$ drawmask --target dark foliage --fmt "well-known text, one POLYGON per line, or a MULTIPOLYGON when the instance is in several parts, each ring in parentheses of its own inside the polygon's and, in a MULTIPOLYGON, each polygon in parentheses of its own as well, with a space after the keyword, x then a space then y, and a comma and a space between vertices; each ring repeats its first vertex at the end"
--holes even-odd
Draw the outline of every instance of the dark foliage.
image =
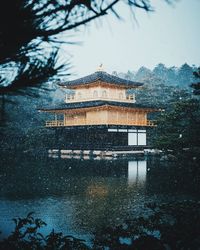
POLYGON ((196 83, 191 84, 191 86, 193 89, 193 93, 196 95, 200 95, 200 68, 199 66, 198 70, 193 73, 198 82, 196 83))
POLYGON ((40 250, 46 249, 51 250, 55 249, 83 250, 90 249, 86 245, 83 240, 78 239, 72 236, 65 236, 61 233, 57 233, 53 230, 49 235, 45 236, 39 232, 40 228, 46 225, 46 223, 40 219, 33 218, 33 213, 29 213, 25 218, 18 218, 13 220, 15 224, 15 228, 11 235, 7 238, 0 242, 0 249, 5 250, 5 249, 14 250, 36 249, 40 250))
POLYGON ((155 146, 161 149, 167 150, 168 149, 174 150, 176 153, 185 150, 184 154, 187 151, 193 152, 194 156, 196 155, 200 155, 200 141, 198 136, 197 136, 200 132, 200 102, 195 99, 191 99, 187 100, 182 100, 175 102, 171 111, 167 112, 163 112, 158 120, 158 126, 156 130, 157 135, 156 138, 155 146))
POLYGON ((99 231, 94 233, 93 248, 88 247, 84 241, 71 236, 65 236, 61 233, 57 233, 53 230, 50 234, 46 236, 42 235, 39 231, 41 227, 47 224, 40 219, 36 219, 32 217, 32 213, 29 213, 26 218, 22 218, 14 219, 15 229, 13 233, 7 238, 0 242, 0 249, 18 249, 22 250, 27 249, 64 249, 83 250, 89 249, 130 250, 141 250, 152 249, 156 250, 175 249, 195 249, 199 249, 200 241, 199 231, 200 229, 200 203, 193 201, 182 201, 184 202, 168 203, 159 205, 154 203, 146 204, 146 217, 137 217, 133 220, 129 220, 125 221, 121 224, 110 227, 100 229, 99 231))
POLYGON ((126 221, 121 225, 110 227, 98 232, 98 233, 95 237, 94 245, 96 249, 102 249, 102 247, 108 247, 108 249, 144 250, 149 249, 159 250, 170 249, 198 249, 200 242, 199 229, 200 231, 200 203, 186 201, 182 202, 158 205, 153 203, 147 204, 149 211, 149 216, 135 218, 135 220, 126 221))

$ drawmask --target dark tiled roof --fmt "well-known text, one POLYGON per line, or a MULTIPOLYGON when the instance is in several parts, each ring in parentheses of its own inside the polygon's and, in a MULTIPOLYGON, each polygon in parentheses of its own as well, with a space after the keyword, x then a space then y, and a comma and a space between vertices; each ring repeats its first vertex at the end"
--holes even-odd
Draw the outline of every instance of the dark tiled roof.
POLYGON ((103 71, 98 71, 94 73, 84 77, 75 80, 69 81, 58 85, 69 87, 92 83, 98 81, 98 80, 112 84, 123 85, 130 88, 134 87, 138 87, 143 85, 143 83, 133 81, 124 79, 118 77, 107 73, 103 71))
POLYGON ((147 107, 141 104, 129 103, 118 102, 110 101, 102 101, 98 100, 100 101, 89 101, 83 102, 71 103, 67 103, 53 107, 49 108, 42 108, 38 110, 44 111, 59 110, 74 109, 85 108, 105 106, 105 105, 116 106, 132 108, 137 108, 154 109, 155 111, 158 110, 152 107, 147 107))

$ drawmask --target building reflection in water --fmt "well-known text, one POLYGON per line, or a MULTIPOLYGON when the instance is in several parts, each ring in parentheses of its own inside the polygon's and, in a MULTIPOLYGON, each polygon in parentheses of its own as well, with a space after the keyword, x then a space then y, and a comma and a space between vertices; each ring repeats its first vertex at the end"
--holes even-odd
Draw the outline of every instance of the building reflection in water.
POLYGON ((64 159, 58 155, 50 157, 32 157, 28 155, 20 155, 20 158, 14 157, 6 158, 0 170, 0 227, 5 233, 10 232, 14 228, 11 219, 17 216, 23 217, 31 211, 34 211, 36 216, 45 220, 48 224, 47 231, 53 228, 57 231, 61 231, 65 234, 77 235, 84 238, 99 228, 117 223, 135 215, 135 211, 140 210, 145 202, 149 202, 149 200, 158 201, 161 197, 164 201, 168 198, 175 199, 181 195, 186 195, 191 198, 195 191, 199 195, 199 180, 192 173, 188 167, 184 169, 172 165, 164 168, 158 160, 154 161, 150 159, 146 160, 144 158, 124 159, 100 159, 96 156, 95 160, 86 155, 87 158, 76 159, 66 155, 64 159))
MULTIPOLYGON (((92 159, 87 155, 88 159, 84 158, 78 159, 78 156, 74 156, 69 159, 67 154, 65 159, 53 154, 52 158, 37 159, 29 157, 20 160, 15 163, 12 159, 4 165, 6 166, 0 170, 0 198, 3 194, 4 197, 30 198, 42 196, 73 194, 81 194, 85 193, 84 190, 88 190, 91 184, 96 188, 99 182, 108 183, 122 183, 131 187, 131 185, 143 184, 146 180, 147 170, 147 161, 143 158, 134 159, 130 160, 126 159, 101 159, 98 157, 92 159)), ((111 184, 110 190, 113 189, 111 184)))
POLYGON ((146 180, 147 168, 147 161, 145 160, 140 160, 136 161, 136 160, 134 161, 128 161, 128 184, 130 185, 139 183, 143 182, 143 184, 146 180))
POLYGON ((126 219, 133 209, 133 206, 140 203, 141 198, 143 197, 145 188, 143 184, 146 178, 146 161, 142 159, 128 161, 127 159, 98 160, 74 159, 63 159, 57 156, 41 160, 27 157, 17 163, 18 165, 10 159, 10 164, 1 169, 0 198, 1 198, 0 211, 0 229, 4 228, 5 233, 10 232, 13 226, 10 219, 19 216, 24 217, 29 211, 34 211, 36 216, 45 220, 48 224, 47 231, 53 228, 57 231, 61 231, 69 234, 78 235, 83 238, 98 228, 103 227, 109 224, 117 223, 121 220, 126 219), (140 185, 135 184, 140 183, 140 185))

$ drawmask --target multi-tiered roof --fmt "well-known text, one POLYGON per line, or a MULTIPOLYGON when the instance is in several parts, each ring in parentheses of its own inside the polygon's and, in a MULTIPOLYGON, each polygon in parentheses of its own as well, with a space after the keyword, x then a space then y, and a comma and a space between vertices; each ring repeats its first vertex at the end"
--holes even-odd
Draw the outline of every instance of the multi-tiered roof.
POLYGON ((108 74, 101 69, 98 71, 85 77, 59 84, 62 88, 67 89, 72 92, 66 94, 65 102, 55 107, 42 108, 41 111, 64 115, 63 121, 54 120, 46 123, 46 126, 64 126, 87 125, 120 125, 151 126, 154 124, 147 120, 147 113, 154 111, 154 109, 135 103, 135 98, 134 94, 128 94, 127 90, 141 87, 144 84, 137 82, 124 79, 108 74))

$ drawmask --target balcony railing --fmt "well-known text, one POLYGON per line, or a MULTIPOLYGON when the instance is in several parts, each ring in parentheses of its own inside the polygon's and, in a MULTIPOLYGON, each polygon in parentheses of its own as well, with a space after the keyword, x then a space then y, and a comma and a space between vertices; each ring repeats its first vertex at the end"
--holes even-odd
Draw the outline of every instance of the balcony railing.
POLYGON ((46 122, 45 126, 48 127, 58 127, 65 126, 64 123, 64 121, 62 120, 54 120, 50 121, 46 121, 46 122))
POLYGON ((135 96, 134 94, 126 95, 125 97, 121 97, 109 96, 99 96, 95 97, 91 95, 88 95, 83 97, 77 96, 73 94, 66 94, 65 102, 67 103, 80 102, 98 100, 115 101, 120 102, 135 103, 135 96))
POLYGON ((154 120, 147 120, 147 126, 152 126, 153 127, 157 126, 156 121, 154 120))
POLYGON ((77 119, 73 120, 63 121, 58 120, 46 121, 46 127, 51 127, 76 126, 93 125, 119 125, 144 126, 155 127, 156 125, 155 121, 149 121, 151 120, 143 121, 138 121, 140 122, 132 121, 126 121, 120 120, 118 121, 114 120, 110 120, 107 122, 101 122, 98 120, 87 120, 86 122, 86 119, 77 119))

